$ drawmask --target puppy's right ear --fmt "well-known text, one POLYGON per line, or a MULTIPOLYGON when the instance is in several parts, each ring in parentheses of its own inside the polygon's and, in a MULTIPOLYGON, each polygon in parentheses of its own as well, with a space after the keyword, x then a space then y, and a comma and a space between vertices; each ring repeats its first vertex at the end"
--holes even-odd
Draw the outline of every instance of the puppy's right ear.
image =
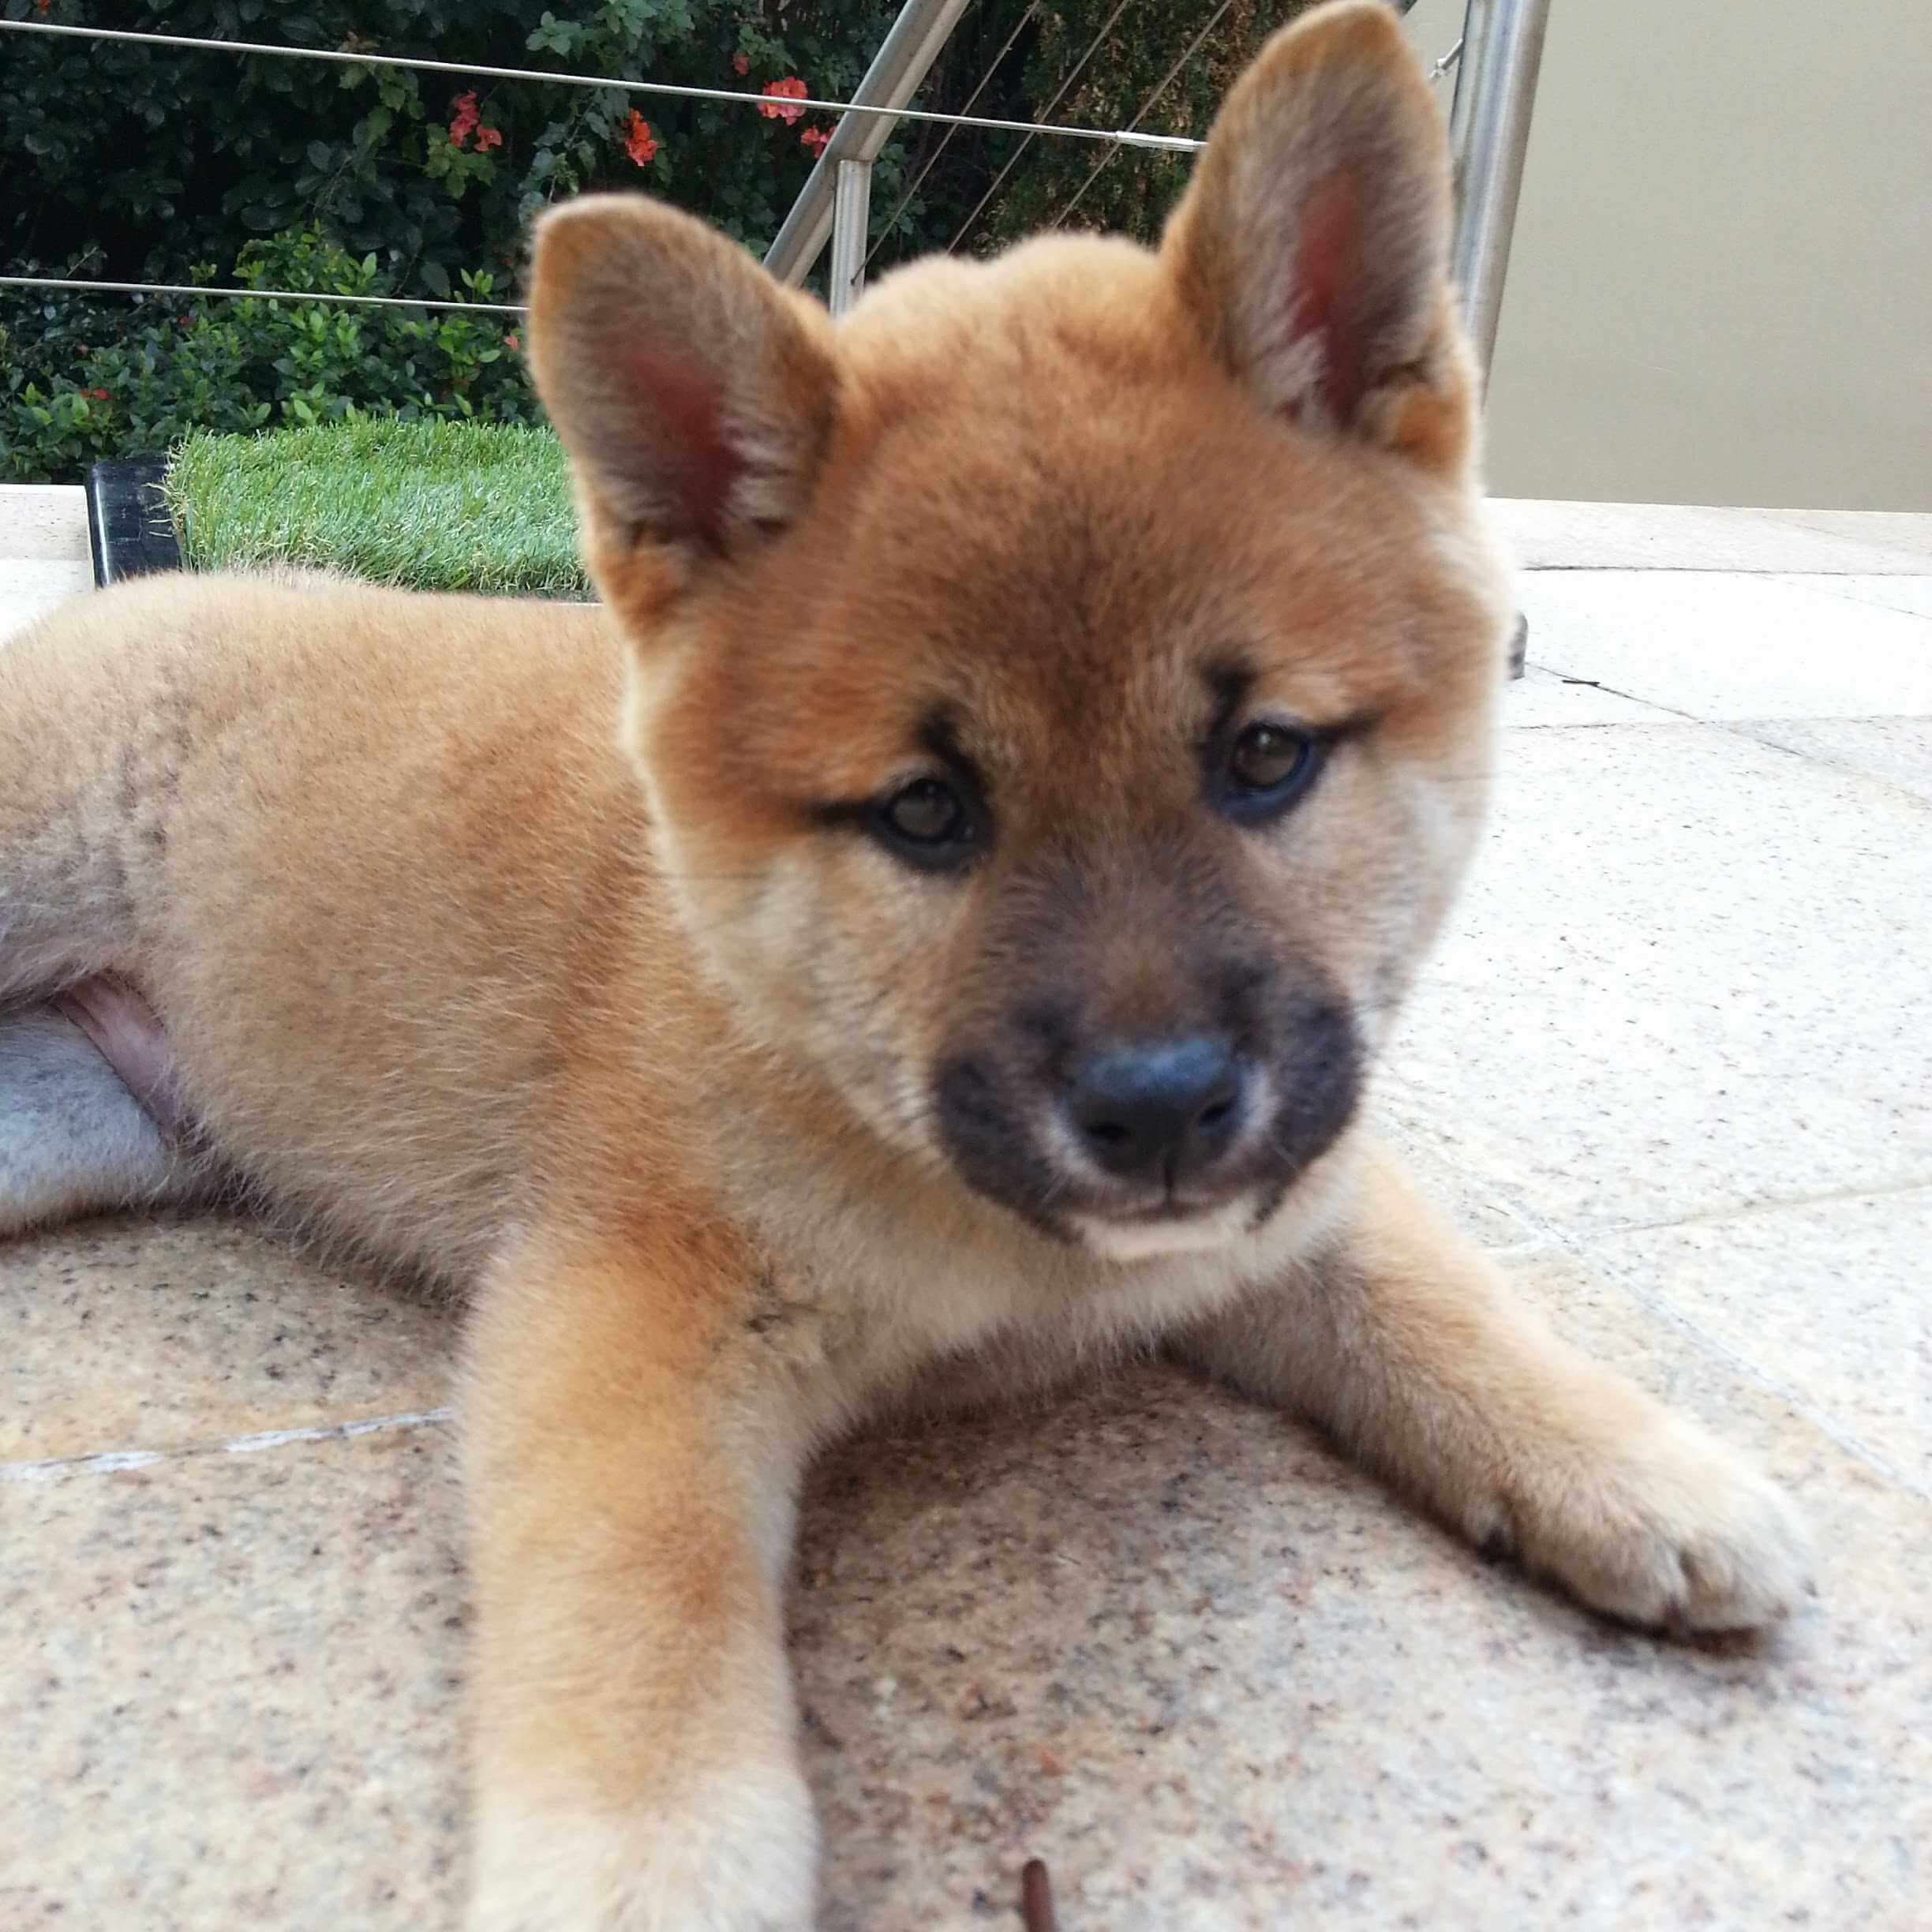
POLYGON ((608 603, 632 611, 663 605, 710 564, 742 557, 796 520, 807 504, 835 414, 837 373, 829 320, 807 300, 780 287, 743 250, 689 216, 639 196, 586 196, 545 215, 537 227, 530 291, 530 352, 538 393, 574 463, 587 564, 608 603))

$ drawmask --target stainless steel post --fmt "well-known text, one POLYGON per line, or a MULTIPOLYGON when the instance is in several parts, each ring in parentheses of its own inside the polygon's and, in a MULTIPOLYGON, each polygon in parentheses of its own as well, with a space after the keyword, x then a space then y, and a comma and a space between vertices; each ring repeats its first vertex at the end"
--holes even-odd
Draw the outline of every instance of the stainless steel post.
POLYGON ((1459 206, 1451 265, 1462 291, 1466 320, 1486 380, 1494 350, 1550 0, 1469 0, 1451 121, 1459 206))
POLYGON ((829 308, 835 317, 847 313, 862 289, 867 253, 872 164, 870 160, 841 159, 837 166, 834 183, 828 294, 829 308))
MULTIPOLYGON (((834 189, 842 161, 869 163, 874 159, 897 124, 889 114, 844 114, 765 257, 766 268, 790 284, 802 283, 824 247, 833 228, 834 189)), ((907 0, 852 99, 856 102, 897 109, 908 105, 968 0, 907 0)))

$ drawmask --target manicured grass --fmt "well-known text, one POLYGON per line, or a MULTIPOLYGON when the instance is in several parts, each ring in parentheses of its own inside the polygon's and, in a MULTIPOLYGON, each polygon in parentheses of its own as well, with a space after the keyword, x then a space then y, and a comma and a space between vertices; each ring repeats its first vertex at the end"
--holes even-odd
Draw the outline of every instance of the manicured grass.
POLYGON ((165 490, 189 569, 206 571, 283 563, 330 567, 371 581, 421 588, 580 599, 593 595, 580 565, 564 457, 552 433, 523 426, 424 421, 363 422, 240 436, 191 435, 174 451, 165 490))

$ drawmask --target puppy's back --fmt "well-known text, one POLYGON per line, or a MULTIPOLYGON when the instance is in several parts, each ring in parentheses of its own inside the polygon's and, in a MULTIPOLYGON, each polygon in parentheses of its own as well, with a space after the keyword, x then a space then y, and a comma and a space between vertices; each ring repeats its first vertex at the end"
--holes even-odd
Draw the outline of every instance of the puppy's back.
POLYGON ((492 1237, 522 1160, 526 1098, 543 1076, 548 1036, 586 912, 586 849, 635 851, 638 797, 615 743, 622 661, 597 608, 413 594, 312 578, 152 578, 78 600, 0 649, 0 1003, 33 999, 80 976, 111 970, 140 985, 163 1017, 192 1111, 225 1147, 246 1150, 250 1178, 282 1202, 330 1204, 340 1230, 393 1254, 400 1245, 438 1271, 466 1273, 492 1237))

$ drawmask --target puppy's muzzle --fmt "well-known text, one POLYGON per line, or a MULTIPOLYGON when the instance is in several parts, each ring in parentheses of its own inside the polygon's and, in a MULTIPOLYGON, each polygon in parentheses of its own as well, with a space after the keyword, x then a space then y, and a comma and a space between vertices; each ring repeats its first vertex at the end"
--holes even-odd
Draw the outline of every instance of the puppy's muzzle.
POLYGON ((1275 1001, 1270 1026, 1225 1031, 1181 1025, 1147 1035, 1065 1037, 1043 1053, 1029 1028, 1018 1024, 964 1046, 935 1070, 934 1112, 945 1148, 968 1185, 1058 1234, 1099 1222, 1143 1226, 1215 1215, 1243 1201, 1265 1216, 1346 1125, 1359 1098, 1362 1047, 1346 1005, 1314 996, 1283 995, 1275 1001))

